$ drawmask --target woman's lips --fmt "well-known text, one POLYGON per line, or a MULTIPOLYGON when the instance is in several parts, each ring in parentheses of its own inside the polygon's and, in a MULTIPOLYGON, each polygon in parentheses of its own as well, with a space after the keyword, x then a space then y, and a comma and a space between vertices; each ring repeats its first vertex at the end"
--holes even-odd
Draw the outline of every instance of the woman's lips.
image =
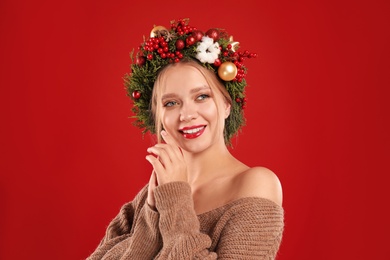
POLYGON ((205 130, 206 126, 202 125, 204 126, 197 126, 189 127, 185 127, 178 131, 182 134, 184 138, 189 139, 193 139, 198 137, 203 134, 204 130, 205 130))

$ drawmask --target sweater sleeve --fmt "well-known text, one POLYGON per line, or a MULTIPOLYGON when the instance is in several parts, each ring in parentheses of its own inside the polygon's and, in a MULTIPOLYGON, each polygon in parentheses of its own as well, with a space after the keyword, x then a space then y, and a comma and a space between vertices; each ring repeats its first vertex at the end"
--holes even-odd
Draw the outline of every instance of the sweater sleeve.
POLYGON ((156 207, 160 215, 159 227, 163 242, 163 247, 156 259, 217 259, 217 254, 208 250, 211 245, 211 238, 207 235, 200 232, 200 224, 194 209, 193 201, 190 187, 188 183, 184 182, 172 182, 157 187, 154 193, 155 195, 156 207))
POLYGON ((160 249, 161 239, 158 229, 158 224, 159 214, 150 208, 146 201, 147 193, 147 187, 144 187, 137 195, 132 202, 123 205, 118 215, 114 218, 106 229, 106 233, 95 252, 87 258, 87 260, 108 259, 143 259, 147 258, 150 259, 157 254, 160 249))
POLYGON ((156 188, 155 194, 156 206, 160 214, 160 221, 159 226, 163 241, 163 247, 159 254, 158 258, 165 259, 275 259, 281 241, 283 230, 283 209, 271 201, 259 198, 254 198, 238 204, 225 212, 219 220, 215 228, 220 230, 215 233, 219 233, 219 238, 213 237, 213 243, 210 237, 200 231, 200 224, 194 208, 190 186, 184 182, 176 182, 162 185, 156 188))

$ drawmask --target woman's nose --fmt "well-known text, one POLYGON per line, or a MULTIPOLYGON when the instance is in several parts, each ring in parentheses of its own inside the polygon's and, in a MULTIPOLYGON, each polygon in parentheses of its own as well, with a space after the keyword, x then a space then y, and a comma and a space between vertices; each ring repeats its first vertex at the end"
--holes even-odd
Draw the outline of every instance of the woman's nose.
POLYGON ((197 118, 198 115, 196 111, 196 106, 191 104, 183 104, 183 105, 180 112, 180 121, 182 121, 187 122, 197 118))

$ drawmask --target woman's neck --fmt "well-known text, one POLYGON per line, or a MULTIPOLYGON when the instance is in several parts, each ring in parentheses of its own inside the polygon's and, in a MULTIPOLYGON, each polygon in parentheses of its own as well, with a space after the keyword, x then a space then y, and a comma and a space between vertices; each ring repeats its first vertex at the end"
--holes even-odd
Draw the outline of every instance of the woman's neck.
POLYGON ((226 169, 236 163, 239 163, 239 161, 233 157, 224 144, 223 145, 219 144, 220 145, 215 145, 199 153, 193 154, 195 153, 184 152, 185 160, 187 164, 188 180, 189 184, 192 186, 202 185, 202 183, 207 182, 220 176, 219 175, 226 169))

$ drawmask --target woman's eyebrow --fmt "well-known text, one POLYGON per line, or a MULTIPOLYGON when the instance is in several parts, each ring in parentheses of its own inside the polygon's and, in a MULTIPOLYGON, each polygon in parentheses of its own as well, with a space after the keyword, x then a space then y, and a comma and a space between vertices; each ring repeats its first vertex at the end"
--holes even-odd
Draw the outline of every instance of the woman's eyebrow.
POLYGON ((166 93, 168 94, 164 94, 161 99, 163 100, 166 99, 172 98, 178 96, 174 93, 166 93))
POLYGON ((210 90, 210 87, 205 85, 206 86, 197 87, 190 90, 190 92, 191 94, 196 93, 200 91, 205 90, 205 89, 210 90))

